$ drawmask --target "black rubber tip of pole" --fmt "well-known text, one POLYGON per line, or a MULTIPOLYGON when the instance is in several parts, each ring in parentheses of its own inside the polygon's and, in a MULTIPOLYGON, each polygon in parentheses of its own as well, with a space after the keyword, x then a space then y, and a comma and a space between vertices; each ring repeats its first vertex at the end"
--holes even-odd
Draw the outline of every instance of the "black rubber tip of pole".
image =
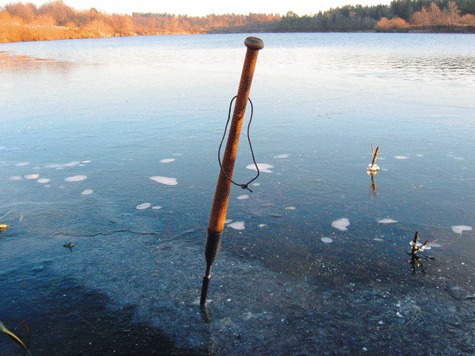
POLYGON ((206 324, 210 324, 212 321, 212 317, 206 305, 201 305, 200 308, 201 315, 202 319, 206 324))
POLYGON ((218 255, 221 245, 221 240, 222 234, 218 233, 208 230, 208 234, 205 249, 205 257, 207 266, 205 274, 203 278, 202 290, 201 291, 200 305, 203 306, 206 304, 207 297, 209 285, 211 277, 211 267, 218 255))
POLYGON ((208 230, 208 234, 205 249, 205 255, 207 266, 211 266, 219 254, 219 252, 221 245, 221 238, 222 234, 220 233, 216 233, 208 230))
POLYGON ((261 50, 263 47, 264 49, 264 43, 260 38, 254 37, 247 37, 244 43, 245 44, 247 48, 254 50, 261 50))
POLYGON ((201 292, 200 305, 203 306, 206 304, 208 291, 209 287, 209 284, 211 276, 204 276, 203 279, 202 288, 201 292))

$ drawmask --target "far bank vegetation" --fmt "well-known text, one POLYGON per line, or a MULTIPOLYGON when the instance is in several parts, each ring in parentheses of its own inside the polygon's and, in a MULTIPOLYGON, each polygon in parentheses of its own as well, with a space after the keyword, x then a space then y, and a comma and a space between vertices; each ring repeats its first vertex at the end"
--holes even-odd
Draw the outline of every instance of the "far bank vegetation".
POLYGON ((251 14, 245 15, 231 14, 196 17, 182 15, 147 13, 135 13, 131 15, 105 14, 93 8, 86 11, 78 11, 59 1, 50 2, 39 7, 31 3, 12 3, 0 8, 0 42, 10 42, 87 38, 145 35, 254 32, 309 32, 332 31, 409 31, 442 32, 475 32, 475 0, 394 0, 388 5, 366 6, 346 6, 311 15, 299 16, 291 11, 283 16, 275 14, 251 14))

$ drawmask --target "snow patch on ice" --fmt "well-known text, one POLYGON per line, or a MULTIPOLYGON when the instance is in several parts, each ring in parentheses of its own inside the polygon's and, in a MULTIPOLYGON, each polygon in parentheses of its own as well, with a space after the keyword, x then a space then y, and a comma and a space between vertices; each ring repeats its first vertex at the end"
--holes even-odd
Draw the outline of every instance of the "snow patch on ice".
POLYGON ((383 224, 388 224, 397 223, 398 221, 393 219, 387 218, 383 218, 385 219, 381 219, 377 221, 378 223, 383 224))
POLYGON ((80 164, 81 163, 77 161, 74 161, 70 162, 62 164, 50 164, 44 167, 46 168, 61 169, 70 167, 74 167, 80 164))
POLYGON ((465 231, 471 231, 472 229, 472 227, 471 226, 463 225, 455 225, 457 226, 452 226, 452 230, 454 233, 461 234, 465 231))
POLYGON ((150 179, 156 182, 161 184, 173 186, 178 184, 176 178, 173 178, 161 176, 152 176, 154 177, 150 177, 150 179))
MULTIPOLYGON (((260 172, 269 173, 273 173, 273 171, 271 169, 275 167, 271 165, 264 163, 258 163, 257 166, 258 167, 260 172)), ((246 166, 246 169, 253 170, 257 171, 256 170, 256 168, 254 164, 250 164, 246 166)))
POLYGON ((290 154, 280 154, 273 157, 276 159, 282 159, 289 158, 290 156, 290 154))
POLYGON ((231 223, 227 226, 236 230, 243 230, 245 229, 245 225, 244 221, 238 221, 231 223))
POLYGON ((38 179, 40 175, 37 173, 33 174, 29 174, 24 176, 24 178, 30 180, 34 180, 38 179))
POLYGON ((70 182, 79 182, 87 179, 87 176, 85 175, 74 175, 76 176, 72 176, 65 178, 65 181, 70 182))
POLYGON ((348 230, 347 228, 350 224, 349 219, 347 218, 341 218, 332 222, 331 226, 337 229, 342 231, 346 231, 348 230))
POLYGON ((14 165, 17 167, 22 167, 26 166, 30 164, 29 162, 20 162, 14 165))
POLYGON ((136 209, 139 210, 143 210, 147 209, 151 207, 151 203, 149 203, 145 202, 147 203, 142 203, 136 206, 136 209))

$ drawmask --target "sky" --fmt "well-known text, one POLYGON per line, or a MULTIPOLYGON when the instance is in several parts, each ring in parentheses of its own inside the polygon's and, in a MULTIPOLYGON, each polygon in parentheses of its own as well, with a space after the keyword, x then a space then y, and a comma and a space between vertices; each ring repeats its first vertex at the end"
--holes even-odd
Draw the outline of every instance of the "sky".
MULTIPOLYGON (((203 16, 209 14, 216 14, 233 13, 240 14, 257 13, 278 14, 285 15, 288 11, 292 11, 300 15, 313 14, 333 8, 348 5, 355 5, 359 4, 371 6, 372 5, 384 4, 388 5, 391 0, 319 0, 315 1, 307 0, 63 0, 65 4, 78 10, 86 10, 94 7, 101 12, 109 13, 130 14, 133 12, 146 12, 179 14, 193 16, 203 16)), ((30 2, 39 6, 51 0, 0 0, 0 7, 10 3, 22 2, 25 3, 30 2)))

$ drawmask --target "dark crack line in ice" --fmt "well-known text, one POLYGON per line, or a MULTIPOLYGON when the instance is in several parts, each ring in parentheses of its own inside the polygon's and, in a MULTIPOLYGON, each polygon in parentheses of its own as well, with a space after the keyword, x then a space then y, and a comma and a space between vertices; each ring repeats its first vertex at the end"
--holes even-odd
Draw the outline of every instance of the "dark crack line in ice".
POLYGON ((119 230, 115 230, 110 232, 102 233, 104 232, 99 232, 91 234, 76 234, 60 232, 56 233, 55 236, 70 237, 74 237, 78 238, 83 237, 94 237, 103 236, 105 237, 110 236, 121 233, 129 233, 134 235, 147 236, 161 236, 162 234, 154 232, 140 232, 127 229, 123 229, 119 230))
MULTIPOLYGON (((115 234, 126 233, 142 236, 166 236, 162 233, 154 232, 147 232, 135 231, 128 229, 119 229, 121 230, 116 230, 108 232, 101 232, 86 234, 82 234, 66 233, 61 231, 56 233, 55 232, 55 236, 80 238, 83 237, 96 237, 101 236, 105 237, 115 235, 115 234)), ((167 240, 180 240, 192 234, 196 233, 199 229, 191 229, 183 232, 177 235, 167 238, 167 240)))

